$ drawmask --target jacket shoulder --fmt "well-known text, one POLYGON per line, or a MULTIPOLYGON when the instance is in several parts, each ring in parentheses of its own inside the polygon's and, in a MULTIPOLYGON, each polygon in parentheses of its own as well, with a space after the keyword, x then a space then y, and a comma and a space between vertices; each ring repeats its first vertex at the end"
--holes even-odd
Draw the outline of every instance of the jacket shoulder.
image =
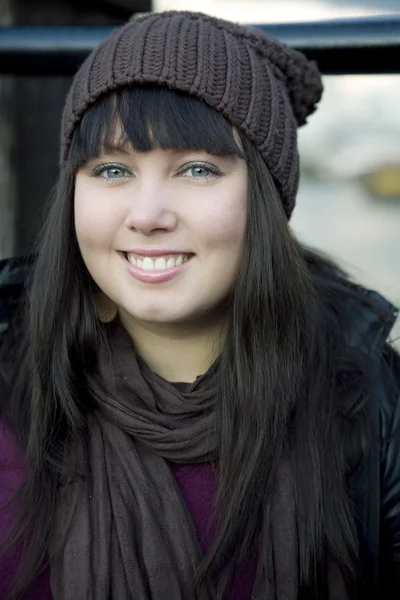
POLYGON ((400 597, 400 354, 387 340, 398 316, 399 310, 380 294, 375 291, 356 286, 360 299, 359 304, 350 301, 351 326, 349 328, 349 340, 370 357, 372 387, 368 410, 372 423, 372 430, 379 442, 372 450, 368 465, 368 474, 365 480, 367 497, 364 501, 365 523, 369 530, 366 537, 374 555, 377 573, 378 591, 389 600, 400 597))
POLYGON ((379 400, 379 406, 381 449, 380 474, 381 481, 380 532, 380 567, 382 581, 390 581, 390 588, 394 595, 389 598, 400 598, 400 356, 391 346, 386 345, 384 349, 381 368, 381 380, 382 390, 379 400))
POLYGON ((387 342, 398 315, 398 310, 392 303, 377 292, 343 279, 339 284, 334 282, 337 292, 334 303, 338 326, 342 328, 342 333, 345 346, 363 355, 368 372, 370 393, 365 408, 365 414, 372 436, 372 442, 364 460, 352 474, 349 481, 351 494, 355 502, 356 520, 359 528, 361 558, 375 591, 389 600, 400 597, 400 358, 398 352, 387 342), (394 595, 387 595, 387 582, 392 590, 394 595))
POLYGON ((14 311, 15 307, 23 295, 25 290, 30 268, 33 262, 33 257, 17 257, 0 260, 0 335, 4 333, 8 330, 14 311))
POLYGON ((380 357, 399 314, 399 309, 377 291, 367 288, 349 281, 345 281, 344 285, 347 292, 342 302, 342 309, 346 325, 345 338, 349 346, 358 348, 365 353, 376 357, 380 357))

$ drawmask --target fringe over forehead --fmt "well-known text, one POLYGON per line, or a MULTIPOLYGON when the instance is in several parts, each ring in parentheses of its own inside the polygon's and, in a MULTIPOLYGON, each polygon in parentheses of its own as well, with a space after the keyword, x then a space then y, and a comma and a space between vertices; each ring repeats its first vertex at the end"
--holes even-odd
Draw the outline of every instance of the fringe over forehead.
POLYGON ((84 114, 74 134, 68 162, 75 169, 90 159, 129 143, 134 150, 141 152, 147 152, 157 148, 162 149, 174 149, 203 150, 212 155, 223 156, 234 155, 244 159, 244 154, 237 136, 232 126, 222 115, 199 99, 184 93, 159 86, 132 86, 114 91, 103 96, 92 106, 84 114))

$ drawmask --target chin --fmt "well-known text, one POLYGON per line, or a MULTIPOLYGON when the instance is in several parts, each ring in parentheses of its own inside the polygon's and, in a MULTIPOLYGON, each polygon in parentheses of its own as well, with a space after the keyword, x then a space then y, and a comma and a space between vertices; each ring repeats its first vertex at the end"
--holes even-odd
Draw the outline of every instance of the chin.
POLYGON ((190 321, 191 317, 190 313, 164 310, 166 306, 155 308, 150 311, 148 307, 144 307, 142 311, 136 307, 133 309, 125 308, 125 311, 128 316, 137 321, 159 324, 170 324, 179 323, 185 321, 190 321))

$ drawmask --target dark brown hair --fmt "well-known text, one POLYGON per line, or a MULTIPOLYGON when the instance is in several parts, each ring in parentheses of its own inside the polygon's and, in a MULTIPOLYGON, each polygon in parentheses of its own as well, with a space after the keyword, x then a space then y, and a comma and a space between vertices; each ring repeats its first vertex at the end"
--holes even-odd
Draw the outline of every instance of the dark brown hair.
MULTIPOLYGON (((254 545, 261 518, 270 519, 269 500, 279 462, 285 453, 292 460, 297 511, 300 583, 299 598, 314 600, 326 594, 325 565, 329 558, 336 559, 350 588, 360 580, 356 530, 345 480, 366 444, 363 406, 367 398, 368 382, 363 356, 347 348, 340 324, 340 299, 353 292, 346 285, 344 275, 334 264, 301 246, 291 232, 275 183, 256 148, 242 136, 243 150, 237 144, 230 124, 218 113, 199 100, 175 91, 153 87, 134 87, 103 97, 84 115, 74 135, 68 161, 62 171, 38 240, 24 317, 20 316, 13 329, 13 340, 19 339, 17 356, 2 367, 9 393, 2 399, 4 419, 7 415, 29 465, 27 478, 18 496, 19 516, 7 540, 8 546, 21 541, 26 546, 13 594, 17 597, 47 561, 47 548, 55 511, 59 478, 65 476, 64 449, 69 448, 69 473, 74 473, 77 455, 85 450, 87 415, 96 403, 88 392, 87 380, 96 375, 98 345, 104 343, 94 309, 92 281, 80 254, 74 229, 73 208, 74 179, 77 168, 115 139, 115 122, 121 121, 125 136, 137 150, 147 152, 154 148, 198 148, 217 155, 237 154, 247 159, 249 176, 248 221, 242 266, 229 301, 229 334, 222 357, 217 401, 219 485, 216 505, 222 502, 224 517, 220 531, 198 572, 198 580, 227 561, 218 592, 218 600, 245 553, 254 545)), ((269 550, 268 540, 263 540, 259 558, 266 564, 269 550)))

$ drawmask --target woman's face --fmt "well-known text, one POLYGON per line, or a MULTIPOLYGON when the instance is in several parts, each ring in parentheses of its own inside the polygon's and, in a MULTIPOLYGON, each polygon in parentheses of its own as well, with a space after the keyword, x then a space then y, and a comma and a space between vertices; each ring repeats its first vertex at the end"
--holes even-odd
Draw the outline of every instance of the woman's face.
POLYGON ((89 161, 77 173, 75 191, 75 224, 78 242, 84 261, 93 279, 108 298, 114 302, 125 319, 147 322, 169 324, 208 319, 229 293, 236 278, 240 261, 246 224, 247 184, 247 165, 238 157, 216 157, 202 151, 157 149, 147 152, 136 152, 127 144, 123 149, 115 149, 112 153, 89 161))

